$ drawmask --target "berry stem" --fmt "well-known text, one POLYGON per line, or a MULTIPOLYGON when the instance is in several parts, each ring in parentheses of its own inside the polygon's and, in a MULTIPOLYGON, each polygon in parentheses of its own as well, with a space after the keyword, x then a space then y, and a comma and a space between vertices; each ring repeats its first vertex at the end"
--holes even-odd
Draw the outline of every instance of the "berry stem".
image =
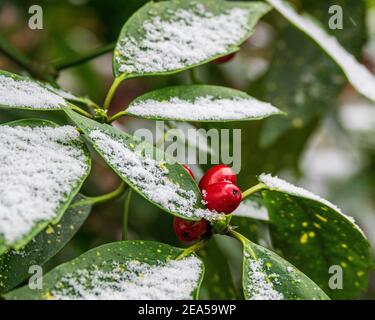
POLYGON ((243 246, 246 246, 250 254, 253 258, 253 259, 258 260, 258 258, 253 249, 249 244, 250 243, 248 239, 246 237, 232 229, 231 228, 228 232, 228 235, 240 241, 243 246))
POLYGON ((183 259, 185 257, 200 250, 205 246, 208 241, 208 239, 204 239, 185 249, 177 258, 177 260, 183 259))
POLYGON ((119 197, 123 194, 126 189, 126 183, 122 182, 119 187, 115 190, 109 193, 100 196, 92 197, 87 197, 84 199, 77 202, 72 205, 73 208, 88 205, 95 205, 109 201, 115 199, 119 197))
POLYGON ((122 240, 127 240, 128 238, 128 224, 129 210, 132 194, 132 189, 129 189, 125 199, 124 205, 123 218, 123 225, 122 240))
POLYGON ((266 185, 262 183, 260 183, 250 188, 243 192, 242 193, 242 201, 251 195, 267 187, 266 186, 266 185))

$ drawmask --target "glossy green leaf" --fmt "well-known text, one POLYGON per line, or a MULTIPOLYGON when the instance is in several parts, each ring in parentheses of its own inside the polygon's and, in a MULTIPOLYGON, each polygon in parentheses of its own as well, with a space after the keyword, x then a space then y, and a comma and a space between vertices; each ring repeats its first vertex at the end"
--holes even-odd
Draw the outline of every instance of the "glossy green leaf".
POLYGON ((192 220, 198 220, 204 217, 208 218, 216 216, 223 217, 220 215, 216 215, 204 208, 200 191, 195 182, 183 167, 173 158, 162 151, 143 141, 139 138, 132 136, 109 125, 104 124, 100 124, 95 121, 85 118, 70 110, 66 110, 67 114, 84 133, 86 137, 90 140, 96 150, 116 173, 137 192, 146 199, 150 201, 165 211, 184 218, 192 220))
MULTIPOLYGON (((292 25, 288 25, 277 37, 274 44, 275 49, 271 60, 269 69, 258 88, 249 91, 254 96, 277 105, 281 109, 287 113, 286 117, 274 117, 265 120, 261 136, 261 143, 263 147, 272 147, 276 149, 283 139, 289 141, 292 136, 302 136, 312 125, 316 125, 323 116, 331 111, 336 106, 338 97, 345 84, 345 76, 335 62, 331 59, 312 41, 292 25)), ((324 26, 332 16, 329 12, 329 8, 334 5, 339 5, 351 14, 343 16, 345 32, 341 30, 327 30, 333 35, 344 45, 346 49, 356 56, 361 54, 366 39, 362 36, 366 33, 365 14, 365 4, 356 0, 329 0, 323 1, 307 0, 301 3, 302 8, 314 14, 324 26), (351 22, 355 20, 355 25, 351 22)))
POLYGON ((28 119, 0 125, 0 160, 2 164, 0 168, 0 254, 11 248, 18 250, 24 246, 49 224, 57 224, 80 189, 90 170, 91 164, 90 156, 76 129, 70 126, 59 127, 55 123, 43 120, 28 119))
POLYGON ((243 243, 244 258, 243 263, 243 286, 245 298, 249 300, 324 300, 329 299, 327 295, 310 279, 291 264, 273 252, 244 238, 243 243))
POLYGON ((355 89, 370 100, 375 101, 375 93, 374 89, 375 85, 375 77, 365 66, 361 64, 348 52, 344 48, 337 40, 337 39, 326 32, 325 29, 314 21, 312 17, 300 15, 298 14, 288 1, 280 0, 265 0, 270 4, 291 23, 307 35, 321 47, 335 62, 342 70, 345 74, 348 80, 355 89))
POLYGON ((239 50, 239 46, 251 35, 259 19, 268 12, 270 7, 266 4, 261 2, 229 2, 221 0, 173 0, 171 1, 149 2, 135 13, 125 24, 120 34, 114 54, 113 69, 116 77, 129 78, 150 75, 162 75, 174 73, 205 63, 239 50))
POLYGON ((126 110, 125 113, 132 116, 149 119, 162 120, 168 120, 198 122, 222 122, 252 120, 258 120, 266 118, 273 115, 281 114, 282 112, 270 104, 258 100, 241 91, 236 90, 224 87, 204 85, 186 85, 182 86, 167 87, 147 93, 135 99, 126 110))
POLYGON ((204 248, 199 254, 203 261, 205 266, 207 276, 203 280, 200 292, 200 299, 221 300, 233 300, 238 298, 231 274, 231 272, 228 263, 228 258, 217 244, 217 240, 213 237, 204 248))
POLYGON ((369 282, 369 272, 372 267, 372 263, 369 244, 363 233, 350 217, 343 214, 337 207, 325 200, 303 189, 294 186, 276 177, 261 176, 260 180, 266 185, 267 189, 261 192, 269 212, 271 233, 274 245, 282 251, 285 257, 319 285, 330 297, 335 298, 349 299, 357 297, 361 291, 367 287, 369 282), (342 268, 342 284, 346 290, 340 290, 334 287, 330 288, 330 283, 336 279, 331 268, 342 268))
POLYGON ((85 199, 83 195, 78 195, 57 225, 50 224, 33 238, 25 247, 18 251, 11 250, 0 256, 0 294, 7 292, 25 280, 30 276, 29 268, 34 265, 41 266, 54 256, 70 241, 80 228, 88 216, 91 210, 91 205, 76 205, 78 201, 85 199))
POLYGON ((182 257, 184 250, 160 243, 148 241, 125 241, 112 243, 90 250, 79 257, 54 269, 43 277, 43 289, 31 290, 28 285, 4 295, 6 299, 81 299, 110 300, 119 299, 123 300, 142 299, 196 299, 199 293, 199 289, 204 273, 204 264, 193 254, 182 257))

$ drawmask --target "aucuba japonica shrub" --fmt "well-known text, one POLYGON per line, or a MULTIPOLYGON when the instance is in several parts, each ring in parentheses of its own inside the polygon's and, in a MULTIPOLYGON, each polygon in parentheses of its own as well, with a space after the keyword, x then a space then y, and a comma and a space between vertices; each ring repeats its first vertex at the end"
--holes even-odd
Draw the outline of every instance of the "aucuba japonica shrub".
MULTIPOLYGON (((52 66, 44 66, 45 75, 26 65, 27 76, 0 70, 0 110, 17 110, 26 117, 0 124, 0 294, 6 299, 200 299, 200 286, 205 288, 205 297, 227 299, 354 299, 367 288, 373 264, 368 239, 353 220, 332 203, 306 190, 291 184, 270 173, 258 172, 258 183, 241 190, 237 181, 239 177, 226 165, 207 166, 203 177, 198 181, 188 165, 179 163, 163 150, 114 125, 122 117, 140 118, 149 121, 159 120, 180 123, 194 123, 207 126, 265 121, 265 133, 261 140, 266 144, 276 139, 281 132, 314 118, 310 109, 279 109, 277 95, 272 102, 261 101, 244 92, 226 87, 200 83, 194 70, 201 65, 223 65, 234 59, 242 44, 252 35, 257 24, 273 9, 278 19, 285 19, 297 33, 311 42, 312 50, 323 50, 330 63, 319 66, 319 71, 329 75, 336 68, 358 92, 371 101, 375 101, 375 77, 317 22, 301 14, 285 0, 245 1, 201 0, 149 1, 134 13, 123 26, 113 51, 113 68, 114 80, 102 105, 57 87, 52 66), (31 288, 25 281, 30 277, 29 268, 34 265, 45 265, 71 240, 88 218, 93 206, 119 199, 123 201, 123 240, 95 247, 67 263, 56 266, 43 276, 43 288, 31 288), (149 240, 128 240, 128 221, 132 218, 130 204, 135 193, 173 218, 170 228, 182 242, 180 247, 149 240), (111 102, 120 85, 133 78, 174 75, 186 71, 190 73, 193 84, 163 87, 139 96, 120 112, 111 114, 111 102), (104 161, 122 181, 114 192, 94 197, 85 196, 81 190, 89 174, 93 161, 104 161), (216 240, 223 237, 230 237, 242 244, 242 293, 235 288, 226 256, 222 254, 216 240), (331 266, 341 267, 343 288, 332 287, 331 266), (63 113, 65 124, 48 120, 48 113, 63 113), (273 245, 262 241, 265 224, 273 245), (47 116, 35 118, 29 114, 42 111, 47 116), (259 218, 259 213, 266 213, 266 223, 259 218)), ((308 71, 302 80, 293 80, 294 70, 290 82, 309 83, 308 71)), ((12 51, 1 42, 1 50, 12 56, 12 51)), ((299 101, 309 97, 302 87, 299 101)), ((289 46, 291 52, 300 48, 289 46)))

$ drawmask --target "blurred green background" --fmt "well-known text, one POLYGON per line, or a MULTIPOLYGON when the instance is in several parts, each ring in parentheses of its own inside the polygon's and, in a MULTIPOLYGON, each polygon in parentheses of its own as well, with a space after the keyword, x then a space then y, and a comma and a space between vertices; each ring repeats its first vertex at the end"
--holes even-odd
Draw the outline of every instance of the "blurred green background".
MULTIPOLYGON (((375 252, 375 107, 359 96, 348 86, 342 73, 332 61, 314 44, 299 31, 292 27, 277 13, 271 12, 259 23, 254 34, 244 45, 233 61, 221 66, 210 64, 197 69, 200 80, 206 83, 223 85, 243 90, 288 112, 289 116, 264 121, 224 125, 210 124, 203 127, 238 128, 242 130, 242 167, 238 178, 241 189, 247 188, 255 183, 257 175, 263 172, 277 174, 309 189, 329 199, 355 218, 365 231, 375 252)), ((147 1, 143 0, 69 0, 32 1, 20 0, 0 0, 0 34, 14 46, 33 59, 47 63, 77 57, 116 40, 122 26, 129 16, 147 1), (33 3, 43 7, 44 23, 43 30, 31 30, 28 26, 28 9, 33 3)), ((329 18, 328 9, 333 4, 343 5, 344 13, 344 29, 331 31, 344 46, 371 69, 375 72, 375 1, 345 0, 302 0, 293 2, 301 9, 305 9, 326 25, 329 18)), ((93 247, 121 238, 121 215, 123 199, 96 207, 82 229, 67 246, 49 264, 50 268, 72 258, 93 247)), ((101 104, 113 79, 110 53, 84 64, 59 73, 58 82, 60 86, 75 93, 86 95, 101 104)), ((129 225, 130 239, 151 239, 180 246, 172 231, 172 218, 134 194, 131 205, 129 225)), ((128 80, 116 94, 110 113, 121 111, 133 98, 147 91, 168 85, 190 83, 188 72, 171 76, 128 80)), ((119 180, 97 156, 90 176, 82 192, 87 195, 99 195, 117 188, 119 180)), ((218 244, 230 261, 233 279, 238 287, 241 275, 240 266, 241 253, 238 244, 221 236, 218 244)), ((23 117, 48 117, 62 123, 66 121, 59 112, 47 113, 1 112, 0 123, 23 117)), ((141 127, 155 125, 149 122, 124 118, 117 125, 129 132, 141 127)), ((16 72, 23 72, 11 61, 0 54, 0 69, 16 72)), ((375 299, 375 276, 369 288, 362 298, 375 299)), ((262 241, 272 246, 267 239, 267 228, 263 226, 258 232, 262 241)), ((195 173, 199 176, 200 170, 194 166, 195 173)))

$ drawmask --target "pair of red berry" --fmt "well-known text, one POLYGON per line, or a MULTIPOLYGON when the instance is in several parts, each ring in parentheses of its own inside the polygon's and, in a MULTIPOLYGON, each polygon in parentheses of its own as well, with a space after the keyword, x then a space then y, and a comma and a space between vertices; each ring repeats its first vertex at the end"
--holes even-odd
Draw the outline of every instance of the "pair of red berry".
MULTIPOLYGON (((224 165, 218 165, 209 169, 200 181, 198 186, 202 193, 205 204, 208 209, 220 213, 228 214, 234 211, 239 205, 242 199, 242 195, 240 190, 236 184, 236 176, 228 166, 224 165)), ((173 225, 176 236, 183 241, 188 242, 196 240, 207 234, 210 229, 210 225, 206 220, 194 221, 190 221, 175 217, 173 225)), ((184 165, 185 168, 194 180, 194 176, 190 168, 184 165)))

